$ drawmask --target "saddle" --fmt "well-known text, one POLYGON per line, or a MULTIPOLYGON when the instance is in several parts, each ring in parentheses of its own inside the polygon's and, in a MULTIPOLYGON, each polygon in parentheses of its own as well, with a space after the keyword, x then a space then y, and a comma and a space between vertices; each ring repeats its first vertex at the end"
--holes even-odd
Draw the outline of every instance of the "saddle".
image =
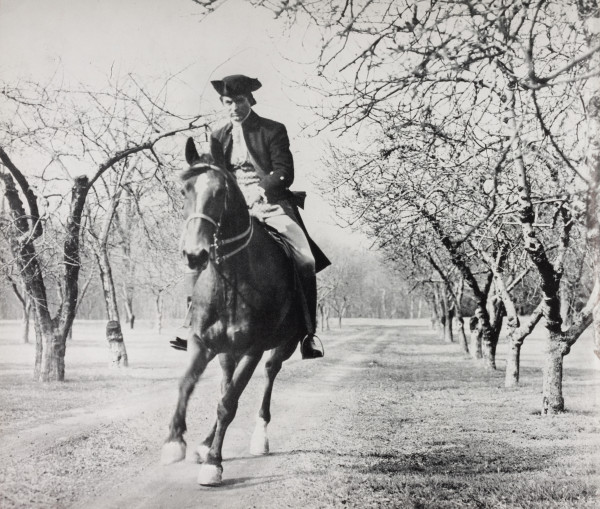
POLYGON ((303 287, 299 272, 297 268, 291 246, 281 235, 278 231, 264 222, 260 222, 260 224, 269 235, 276 243, 284 254, 287 259, 288 264, 292 269, 293 297, 292 301, 298 302, 302 310, 302 317, 309 331, 312 327, 311 322, 312 322, 306 298, 302 289, 303 287))
POLYGON ((294 290, 297 290, 299 283, 299 275, 297 270, 291 245, 284 239, 276 229, 264 222, 256 220, 257 222, 269 235, 276 243, 284 254, 287 260, 288 264, 292 269, 294 277, 294 290))

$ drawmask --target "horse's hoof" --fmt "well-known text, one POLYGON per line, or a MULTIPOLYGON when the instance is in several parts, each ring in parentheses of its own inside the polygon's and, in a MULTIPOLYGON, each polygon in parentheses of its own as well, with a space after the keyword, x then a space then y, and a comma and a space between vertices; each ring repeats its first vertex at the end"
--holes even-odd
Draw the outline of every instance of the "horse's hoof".
POLYGON ((186 454, 186 446, 184 442, 176 441, 171 441, 165 443, 162 448, 161 457, 161 464, 166 465, 181 461, 185 458, 186 454))
POLYGON ((204 463, 200 468, 200 471, 197 479, 198 484, 205 486, 217 486, 221 485, 222 481, 222 472, 223 470, 221 466, 213 465, 204 463))
POLYGON ((203 444, 200 444, 197 448, 194 454, 195 460, 198 464, 205 463, 208 457, 208 452, 209 454, 210 449, 207 445, 203 444))
POLYGON ((257 456, 265 455, 269 454, 269 443, 267 433, 267 424, 264 420, 260 419, 257 422, 255 429, 251 438, 250 447, 250 454, 257 456))

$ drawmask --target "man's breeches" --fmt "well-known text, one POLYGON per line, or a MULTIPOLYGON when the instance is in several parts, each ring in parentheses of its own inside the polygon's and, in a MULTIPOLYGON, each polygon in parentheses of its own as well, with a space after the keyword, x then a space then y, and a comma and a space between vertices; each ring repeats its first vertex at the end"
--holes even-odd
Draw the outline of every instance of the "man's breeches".
POLYGON ((315 261, 307 239, 305 234, 301 227, 290 216, 294 215, 292 207, 288 204, 284 202, 283 203, 274 205, 268 204, 256 206, 251 209, 251 214, 256 216, 259 220, 263 221, 278 232, 291 249, 297 269, 302 277, 314 277, 315 273, 315 261))

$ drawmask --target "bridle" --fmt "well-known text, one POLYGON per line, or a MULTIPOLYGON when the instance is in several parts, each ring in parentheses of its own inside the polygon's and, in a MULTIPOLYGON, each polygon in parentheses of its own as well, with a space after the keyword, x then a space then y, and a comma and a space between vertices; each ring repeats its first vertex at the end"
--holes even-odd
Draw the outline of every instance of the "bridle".
POLYGON ((187 230, 190 221, 194 219, 203 219, 214 225, 213 240, 210 246, 210 250, 209 257, 214 263, 219 264, 243 250, 249 245, 253 234, 253 221, 250 219, 248 228, 241 234, 223 239, 219 238, 220 226, 220 222, 216 221, 208 215, 201 213, 194 213, 187 218, 184 227, 181 243, 183 244, 183 236, 187 230), (228 252, 222 253, 223 246, 227 246, 241 240, 245 241, 241 245, 228 252))
MULTIPOLYGON (((214 226, 212 243, 210 244, 209 259, 213 261, 217 265, 230 258, 245 249, 249 244, 253 235, 253 221, 249 215, 249 224, 245 231, 232 237, 220 238, 221 224, 222 218, 227 206, 227 198, 229 191, 227 179, 225 177, 225 194, 223 207, 219 219, 217 220, 203 213, 196 212, 187 217, 184 225, 180 242, 180 250, 182 253, 185 234, 191 221, 197 219, 207 221, 214 226), (237 242, 242 242, 242 244, 227 252, 228 246, 237 242)), ((202 167, 214 171, 221 173, 221 169, 202 164, 202 167)), ((194 169, 193 165, 190 169, 194 169)))

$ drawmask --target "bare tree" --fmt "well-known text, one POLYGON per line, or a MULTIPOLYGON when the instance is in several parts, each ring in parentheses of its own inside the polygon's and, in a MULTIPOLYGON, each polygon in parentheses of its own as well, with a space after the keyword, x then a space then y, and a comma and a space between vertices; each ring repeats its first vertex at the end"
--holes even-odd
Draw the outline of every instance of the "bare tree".
POLYGON ((596 349, 595 354, 600 358, 600 140, 600 79, 597 72, 600 67, 600 52, 596 51, 600 44, 600 34, 598 28, 600 21, 600 6, 597 0, 578 0, 578 13, 583 25, 583 32, 585 37, 587 49, 590 56, 586 69, 590 76, 589 81, 583 95, 586 106, 586 151, 583 163, 585 168, 584 172, 588 177, 587 222, 587 237, 591 252, 594 271, 594 290, 591 298, 587 305, 591 310, 593 319, 596 349))
MULTIPOLYGON (((181 254, 179 242, 181 229, 172 227, 175 218, 182 218, 182 205, 179 192, 175 193, 176 186, 175 179, 164 181, 161 190, 153 187, 142 190, 141 185, 134 191, 131 185, 131 198, 139 209, 152 211, 138 216, 137 229, 128 233, 131 242, 128 256, 136 266, 136 276, 131 282, 132 286, 149 292, 153 297, 154 303, 155 329, 158 333, 162 332, 165 297, 173 292, 183 293, 178 286, 182 281, 185 264, 181 254), (172 260, 176 263, 165 263, 165 260, 172 260)), ((127 275, 127 263, 124 268, 127 275)))
MULTIPOLYGON (((563 2, 557 0, 523 1, 511 0, 471 2, 378 2, 346 0, 283 2, 265 0, 256 2, 293 21, 306 14, 323 32, 319 74, 307 81, 306 86, 323 94, 329 107, 323 109, 324 126, 346 134, 372 132, 379 149, 366 152, 364 159, 341 170, 338 185, 356 189, 356 193, 337 197, 339 203, 363 198, 360 179, 371 173, 383 186, 402 178, 400 195, 391 197, 410 206, 406 212, 398 210, 404 226, 414 214, 435 233, 438 242, 463 277, 475 299, 485 350, 491 351, 499 320, 494 323, 486 306, 485 277, 481 277, 481 256, 491 232, 521 230, 520 249, 526 253, 538 277, 543 300, 542 310, 548 337, 547 361, 544 370, 543 412, 552 413, 562 411, 562 358, 598 313, 598 129, 598 85, 600 45, 597 38, 598 6, 596 0, 563 2), (585 227, 595 270, 593 290, 580 286, 585 301, 568 328, 563 327, 560 311, 560 292, 566 257, 572 252, 575 238, 579 244, 585 227), (387 180, 390 165, 410 170, 387 180), (453 180, 460 187, 445 200, 453 180)), ((491 273, 491 285, 496 278, 493 300, 496 317, 503 315, 510 300, 501 298, 500 278, 491 273)), ((367 211, 379 208, 366 197, 357 220, 368 223, 367 211)), ((377 227, 391 232, 397 224, 382 214, 377 227)), ((511 309, 508 318, 514 331, 520 328, 511 309)), ((504 249, 499 245, 488 253, 494 257, 504 249)))
MULTIPOLYGON (((116 289, 114 281, 112 266, 110 260, 108 242, 116 210, 119 204, 122 192, 121 187, 121 181, 127 171, 127 160, 116 173, 117 178, 114 187, 107 189, 107 196, 110 197, 107 208, 104 212, 98 229, 92 215, 88 211, 90 242, 98 267, 103 290, 107 321, 107 339, 111 355, 111 367, 128 367, 128 358, 120 321, 116 289)), ((107 187, 103 177, 101 179, 107 187)))
POLYGON ((12 221, 9 239, 13 250, 17 255, 15 261, 33 304, 36 324, 40 330, 41 340, 37 346, 35 377, 39 381, 64 380, 66 339, 72 326, 78 297, 78 281, 80 269, 80 239, 84 208, 90 192, 102 176, 127 158, 139 153, 145 153, 156 160, 156 168, 162 168, 163 160, 155 150, 157 143, 181 132, 196 128, 198 119, 182 119, 168 114, 164 104, 164 90, 153 96, 134 83, 127 86, 116 85, 104 91, 68 90, 33 84, 4 85, 1 94, 3 117, 0 127, 0 160, 8 172, 0 174, 12 221), (43 255, 55 238, 49 238, 53 228, 62 238, 61 275, 57 278, 59 298, 55 301, 49 298, 47 284, 50 275, 43 255), (82 167, 89 174, 81 175, 82 167), (24 166, 36 169, 21 170, 24 166))
POLYGON ((138 215, 136 213, 139 208, 139 196, 136 192, 135 186, 129 184, 124 187, 124 195, 121 200, 121 205, 120 209, 116 211, 115 220, 119 238, 118 243, 121 251, 122 257, 124 277, 122 278, 121 291, 125 308, 125 312, 130 329, 134 329, 135 319, 134 305, 135 283, 135 274, 136 264, 132 254, 138 215))

